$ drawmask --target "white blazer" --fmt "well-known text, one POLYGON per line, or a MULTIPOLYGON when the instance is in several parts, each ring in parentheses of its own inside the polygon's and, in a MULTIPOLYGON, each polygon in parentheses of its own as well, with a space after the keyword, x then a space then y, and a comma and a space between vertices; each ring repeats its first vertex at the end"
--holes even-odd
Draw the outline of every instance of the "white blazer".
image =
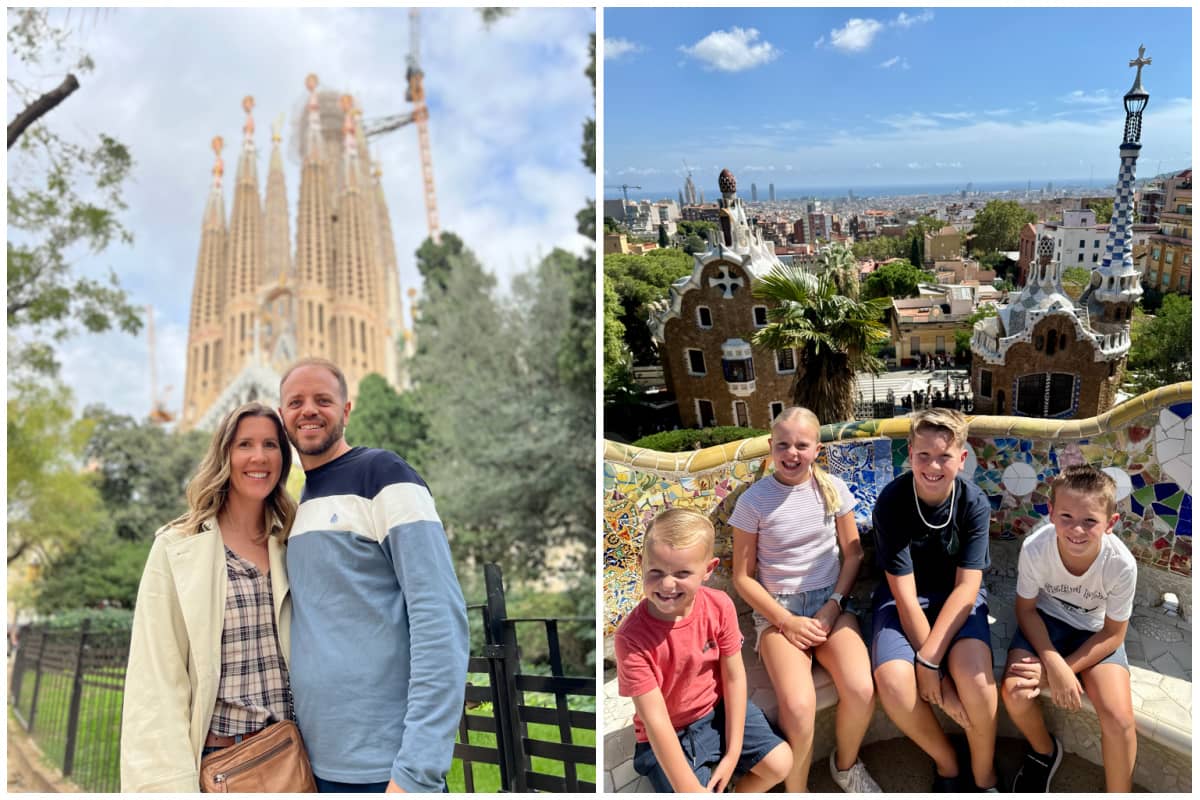
MULTIPOLYGON (((133 623, 125 683, 120 754, 122 792, 199 792, 199 763, 215 706, 221 670, 221 641, 228 582, 223 542, 215 517, 196 535, 165 526, 156 533, 139 588, 133 623)), ((268 546, 275 622, 285 664, 289 657, 291 608, 285 561, 286 545, 271 535, 268 546)))

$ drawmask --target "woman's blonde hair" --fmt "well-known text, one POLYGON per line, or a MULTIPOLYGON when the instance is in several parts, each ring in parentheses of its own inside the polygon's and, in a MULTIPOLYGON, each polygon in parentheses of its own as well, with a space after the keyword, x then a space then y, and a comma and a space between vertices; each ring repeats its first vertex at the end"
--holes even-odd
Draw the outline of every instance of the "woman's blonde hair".
MULTIPOLYGON (((829 474, 814 461, 811 466, 811 471, 824 502, 827 514, 835 516, 841 507, 841 498, 829 474)), ((816 415, 808 409, 800 406, 791 406, 779 413, 771 423, 772 437, 778 423, 796 420, 811 426, 819 439, 821 425, 816 415)))
POLYGON ((230 451, 240 422, 248 417, 261 417, 269 419, 274 424, 281 451, 281 468, 279 481, 264 501, 264 529, 268 535, 278 536, 281 541, 286 540, 296 513, 297 505, 287 492, 286 481, 291 469, 292 459, 291 447, 282 423, 275 411, 262 403, 252 402, 242 405, 227 415, 218 425, 207 452, 186 489, 189 510, 170 524, 190 534, 202 532, 206 521, 216 516, 227 500, 231 477, 230 451))

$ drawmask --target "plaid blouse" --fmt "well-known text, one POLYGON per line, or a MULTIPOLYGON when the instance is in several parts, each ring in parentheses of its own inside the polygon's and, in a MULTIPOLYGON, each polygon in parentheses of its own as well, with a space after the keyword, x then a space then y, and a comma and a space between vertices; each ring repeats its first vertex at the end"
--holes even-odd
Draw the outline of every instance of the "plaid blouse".
POLYGON ((281 653, 273 612, 273 600, 269 575, 260 572, 254 564, 240 557, 225 546, 228 587, 221 642, 221 675, 210 731, 217 736, 232 736, 256 732, 271 722, 294 718, 287 668, 281 653))

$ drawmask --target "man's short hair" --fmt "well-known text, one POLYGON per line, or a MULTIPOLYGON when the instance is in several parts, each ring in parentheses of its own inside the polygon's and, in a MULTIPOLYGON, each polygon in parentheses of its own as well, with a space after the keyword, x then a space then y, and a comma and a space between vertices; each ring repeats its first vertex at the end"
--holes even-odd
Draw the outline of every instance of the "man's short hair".
POLYGON ((960 411, 943 408, 930 408, 919 411, 913 415, 910 427, 909 442, 911 446, 919 433, 938 433, 950 435, 954 447, 962 447, 966 445, 968 430, 968 423, 965 416, 960 411))
POLYGON ((1079 464, 1066 467, 1050 481, 1050 503, 1054 504, 1057 491, 1065 488, 1094 498, 1099 497, 1105 502, 1106 516, 1111 516, 1116 510, 1116 482, 1110 475, 1090 465, 1079 464))
POLYGON ((643 540, 643 553, 647 550, 652 543, 659 542, 666 544, 673 549, 684 549, 701 543, 705 545, 706 557, 711 556, 714 550, 715 531, 712 522, 706 515, 694 510, 682 508, 670 508, 661 512, 647 525, 643 540))
POLYGON ((321 367, 331 372, 337 380, 343 403, 348 400, 348 385, 344 373, 333 361, 318 357, 307 357, 294 362, 284 373, 280 380, 279 388, 281 405, 283 401, 283 386, 289 376, 296 370, 303 367, 312 366, 321 367))

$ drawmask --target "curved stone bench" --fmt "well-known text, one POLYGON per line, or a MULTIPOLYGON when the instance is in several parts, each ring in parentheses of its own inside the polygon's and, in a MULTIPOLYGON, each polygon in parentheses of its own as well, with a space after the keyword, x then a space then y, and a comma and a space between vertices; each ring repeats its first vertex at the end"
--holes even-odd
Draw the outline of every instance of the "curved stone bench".
MULTIPOLYGON (((1191 629, 1185 620, 1165 617, 1155 605, 1165 590, 1175 593, 1187 620, 1191 609, 1191 383, 1186 381, 1136 397, 1095 418, 1063 421, 1001 416, 969 417, 969 473, 992 501, 992 567, 986 576, 993 615, 993 651, 999 675, 1015 625, 1011 609, 1020 539, 1045 518, 1048 482, 1063 464, 1085 462, 1112 468, 1122 488, 1120 535, 1140 563, 1134 616, 1126 641, 1131 663, 1139 745, 1135 781, 1148 789, 1185 792, 1191 788, 1191 629)), ((720 566, 710 585, 728 591, 732 544, 727 521, 739 492, 766 472, 767 436, 684 453, 661 453, 606 441, 604 476, 604 538, 605 632, 608 636, 640 596, 635 559, 645 521, 667 506, 683 506, 707 513, 717 526, 720 566)), ((882 486, 905 469, 909 418, 823 425, 821 463, 845 479, 859 502, 855 514, 861 530, 869 526, 870 510, 882 486)), ((605 685, 605 787, 611 791, 640 787, 632 768, 632 703, 616 696, 615 679, 605 685)), ((1071 715, 1047 704, 1047 723, 1069 750, 1096 764, 1100 761, 1099 727, 1092 708, 1071 715)), ((832 747, 836 690, 819 666, 815 675, 818 703, 815 759, 832 747)), ((768 679, 750 645, 744 650, 754 701, 773 715, 775 704, 768 679)), ((901 736, 879 708, 866 735, 868 743, 901 736)), ((1000 707, 1000 736, 1020 736, 1000 707)), ((748 642, 753 631, 745 604, 736 598, 748 642)), ((862 608, 874 583, 864 580, 854 593, 862 608)))

